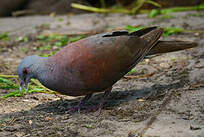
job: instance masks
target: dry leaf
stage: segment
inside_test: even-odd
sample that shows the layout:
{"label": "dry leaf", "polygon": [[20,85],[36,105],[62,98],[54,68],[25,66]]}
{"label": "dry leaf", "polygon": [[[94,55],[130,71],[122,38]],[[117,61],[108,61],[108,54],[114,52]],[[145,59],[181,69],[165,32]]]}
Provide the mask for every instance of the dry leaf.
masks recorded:
{"label": "dry leaf", "polygon": [[142,102],[146,101],[143,99],[138,99],[137,101]]}
{"label": "dry leaf", "polygon": [[32,125],[32,120],[29,120],[29,124]]}

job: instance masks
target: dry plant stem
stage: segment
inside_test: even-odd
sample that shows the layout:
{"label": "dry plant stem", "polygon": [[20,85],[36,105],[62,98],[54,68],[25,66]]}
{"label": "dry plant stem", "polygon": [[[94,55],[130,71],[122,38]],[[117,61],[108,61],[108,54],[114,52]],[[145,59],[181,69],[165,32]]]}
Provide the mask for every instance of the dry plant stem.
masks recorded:
{"label": "dry plant stem", "polygon": [[4,126],[4,128],[8,126],[13,125],[13,124],[16,120],[16,118],[14,116],[9,122],[4,124],[0,124],[0,126]]}
{"label": "dry plant stem", "polygon": [[134,8],[131,10],[131,14],[132,13],[134,14],[138,12],[140,8],[144,5],[145,1],[146,0],[138,0],[134,2],[133,4]]}
{"label": "dry plant stem", "polygon": [[27,15],[31,15],[37,13],[33,10],[22,10],[18,11],[12,12],[12,16],[16,17],[19,16]]}
{"label": "dry plant stem", "polygon": [[0,77],[5,78],[18,78],[18,76],[16,75],[8,75],[0,74]]}
{"label": "dry plant stem", "polygon": [[[155,6],[159,7],[162,6],[157,3],[153,1],[149,0],[139,0],[137,1],[130,6],[131,8],[133,5],[137,5],[135,6],[130,10],[126,9],[114,9],[102,8],[98,8],[90,6],[83,5],[81,4],[73,3],[70,5],[74,8],[75,8],[79,9],[93,12],[106,13],[116,13],[133,14],[137,13],[139,14],[148,13],[152,10],[143,10],[139,9],[145,4],[143,3],[149,3]],[[183,7],[177,7],[171,8],[161,9],[161,13],[163,14],[167,14],[169,11],[174,12],[188,11],[192,11],[203,10],[204,8],[204,6],[202,5],[197,5],[199,6]]]}
{"label": "dry plant stem", "polygon": [[89,6],[82,5],[82,4],[73,3],[70,5],[74,8],[81,9],[81,10],[85,10],[93,12],[106,13],[124,13],[128,14],[131,12],[128,10],[124,9],[120,10],[122,9],[113,9],[101,8],[97,8]]}
{"label": "dry plant stem", "polygon": [[8,121],[10,122],[6,125],[8,126],[13,124],[16,120],[16,118],[14,116],[11,121]]}
{"label": "dry plant stem", "polygon": [[131,79],[136,79],[149,77],[155,74],[156,73],[150,73],[152,74],[139,75],[134,75],[124,76],[124,78]]}

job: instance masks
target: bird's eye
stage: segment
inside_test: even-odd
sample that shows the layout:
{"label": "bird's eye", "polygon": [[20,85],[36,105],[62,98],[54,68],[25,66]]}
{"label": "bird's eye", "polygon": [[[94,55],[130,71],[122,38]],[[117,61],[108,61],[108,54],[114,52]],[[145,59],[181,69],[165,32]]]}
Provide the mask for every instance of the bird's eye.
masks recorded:
{"label": "bird's eye", "polygon": [[24,68],[23,71],[22,71],[24,75],[28,74],[28,69],[26,68]]}

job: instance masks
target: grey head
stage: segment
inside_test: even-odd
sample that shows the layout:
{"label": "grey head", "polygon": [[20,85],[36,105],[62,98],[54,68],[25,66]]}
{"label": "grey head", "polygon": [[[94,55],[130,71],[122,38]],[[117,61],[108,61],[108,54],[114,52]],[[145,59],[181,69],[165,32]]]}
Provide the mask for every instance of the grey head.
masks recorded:
{"label": "grey head", "polygon": [[17,69],[17,73],[19,77],[20,81],[20,85],[19,90],[21,92],[23,85],[24,84],[25,84],[25,88],[27,93],[28,85],[28,84],[31,78],[35,78],[36,70],[37,70],[40,63],[42,59],[42,57],[35,55],[31,55],[33,56],[28,56],[23,59],[19,64]]}

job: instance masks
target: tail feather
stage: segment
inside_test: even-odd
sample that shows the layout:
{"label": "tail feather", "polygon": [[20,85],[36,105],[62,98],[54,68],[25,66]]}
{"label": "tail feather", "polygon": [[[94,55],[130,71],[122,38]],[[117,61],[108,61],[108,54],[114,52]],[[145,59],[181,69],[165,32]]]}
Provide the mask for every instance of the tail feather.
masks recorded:
{"label": "tail feather", "polygon": [[155,45],[150,51],[147,55],[153,55],[163,53],[165,53],[177,51],[191,48],[196,47],[198,44],[194,42],[184,41],[158,41]]}

